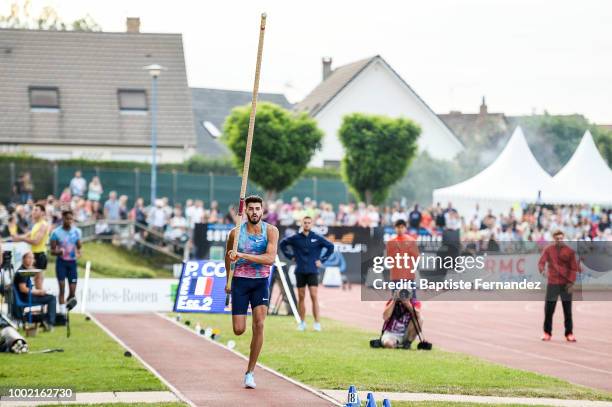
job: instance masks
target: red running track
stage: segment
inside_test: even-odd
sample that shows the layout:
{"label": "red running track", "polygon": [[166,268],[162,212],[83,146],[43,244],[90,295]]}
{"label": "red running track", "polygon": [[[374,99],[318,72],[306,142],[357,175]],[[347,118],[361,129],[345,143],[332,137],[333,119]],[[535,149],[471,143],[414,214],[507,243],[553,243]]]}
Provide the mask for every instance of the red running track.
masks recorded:
{"label": "red running track", "polygon": [[[612,301],[588,301],[574,302],[573,310],[574,328],[578,343],[567,343],[563,335],[563,318],[561,304],[557,304],[553,328],[553,340],[547,343],[541,341],[544,306],[543,302],[493,301],[424,301],[422,311],[425,336],[435,347],[468,354],[508,366],[532,371],[561,378],[571,382],[612,392]],[[340,289],[320,287],[320,303],[322,315],[366,329],[381,332],[383,302],[361,301],[361,286],[353,286],[352,290],[344,292]]]}
{"label": "red running track", "polygon": [[122,341],[194,405],[203,406],[330,406],[332,403],[288,381],[259,367],[254,370],[258,389],[244,389],[242,381],[247,362],[232,352],[193,334],[169,320],[153,313],[139,314],[94,314],[95,319]]}

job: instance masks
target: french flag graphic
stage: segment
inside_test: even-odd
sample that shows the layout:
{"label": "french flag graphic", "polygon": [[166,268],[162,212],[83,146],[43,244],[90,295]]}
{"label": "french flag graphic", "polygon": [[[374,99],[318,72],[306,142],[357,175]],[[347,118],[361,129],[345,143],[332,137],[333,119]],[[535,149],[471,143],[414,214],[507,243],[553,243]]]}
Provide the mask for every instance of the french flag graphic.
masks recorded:
{"label": "french flag graphic", "polygon": [[214,281],[214,277],[198,277],[197,280],[194,292],[194,296],[210,296],[212,292]]}

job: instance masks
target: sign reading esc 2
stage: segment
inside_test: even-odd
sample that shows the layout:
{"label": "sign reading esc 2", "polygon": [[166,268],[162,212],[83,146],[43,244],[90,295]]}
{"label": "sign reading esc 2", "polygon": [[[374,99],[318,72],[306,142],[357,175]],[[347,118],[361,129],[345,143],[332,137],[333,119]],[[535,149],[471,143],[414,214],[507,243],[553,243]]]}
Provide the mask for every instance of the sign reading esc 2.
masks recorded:
{"label": "sign reading esc 2", "polygon": [[[220,261],[206,260],[191,260],[183,263],[182,271],[177,290],[174,312],[226,313],[231,313],[231,305],[225,308],[225,297],[226,271],[224,262]],[[274,267],[272,267],[269,280],[269,285],[273,277]]]}
{"label": "sign reading esc 2", "polygon": [[225,294],[226,272],[225,266],[223,262],[208,260],[192,260],[183,263],[182,272],[179,281],[174,309],[175,312],[231,313],[231,307],[225,307]]}

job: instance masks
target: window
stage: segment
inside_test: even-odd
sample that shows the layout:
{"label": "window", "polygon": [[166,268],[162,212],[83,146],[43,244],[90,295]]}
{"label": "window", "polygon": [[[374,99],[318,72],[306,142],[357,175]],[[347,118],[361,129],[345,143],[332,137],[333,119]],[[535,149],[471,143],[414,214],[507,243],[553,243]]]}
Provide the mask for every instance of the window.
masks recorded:
{"label": "window", "polygon": [[222,133],[221,132],[212,122],[208,121],[201,121],[202,125],[208,132],[213,138],[217,138],[221,137]]}
{"label": "window", "polygon": [[148,111],[146,91],[140,90],[119,89],[118,92],[118,97],[119,109],[122,111]]}
{"label": "window", "polygon": [[57,87],[29,87],[30,107],[35,109],[39,108],[46,109],[59,109],[60,106],[59,101],[59,91]]}
{"label": "window", "polygon": [[323,166],[324,168],[339,169],[340,167],[340,161],[336,160],[324,160]]}

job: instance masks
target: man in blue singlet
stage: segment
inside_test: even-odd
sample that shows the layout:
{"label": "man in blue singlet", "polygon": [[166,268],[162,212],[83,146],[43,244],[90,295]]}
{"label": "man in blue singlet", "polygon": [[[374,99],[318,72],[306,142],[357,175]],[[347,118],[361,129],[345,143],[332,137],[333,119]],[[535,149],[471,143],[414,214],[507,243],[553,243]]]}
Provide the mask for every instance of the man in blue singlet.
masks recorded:
{"label": "man in blue singlet", "polygon": [[270,269],[276,258],[279,235],[278,229],[274,226],[262,221],[263,211],[263,201],[261,197],[252,195],[245,199],[245,210],[248,221],[238,226],[240,230],[237,253],[232,250],[237,227],[233,229],[228,236],[225,259],[226,270],[230,269],[231,263],[235,263],[234,271],[231,288],[233,332],[237,335],[243,334],[246,329],[246,317],[249,304],[251,305],[253,334],[251,342],[248,366],[244,380],[245,387],[250,388],[256,387],[253,373],[263,344],[264,334],[264,323],[267,313],[269,301],[269,295],[268,278],[270,274]]}

